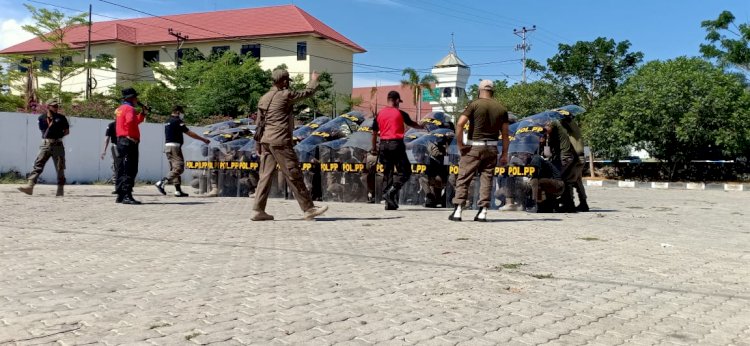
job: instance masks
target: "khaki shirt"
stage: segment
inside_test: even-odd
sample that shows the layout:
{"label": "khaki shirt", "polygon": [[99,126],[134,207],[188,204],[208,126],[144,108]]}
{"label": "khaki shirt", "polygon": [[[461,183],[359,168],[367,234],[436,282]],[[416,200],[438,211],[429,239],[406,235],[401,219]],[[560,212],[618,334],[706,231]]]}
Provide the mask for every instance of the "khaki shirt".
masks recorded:
{"label": "khaki shirt", "polygon": [[261,143],[276,145],[293,145],[292,134],[294,127],[294,118],[292,114],[293,104],[314,94],[318,85],[317,81],[308,84],[304,90],[299,91],[295,91],[288,89],[278,89],[275,85],[265,94],[261,98],[258,105],[260,121],[265,117],[265,126],[261,140]]}
{"label": "khaki shirt", "polygon": [[560,121],[565,128],[568,133],[571,145],[572,145],[575,152],[580,156],[584,154],[584,146],[582,137],[582,133],[577,123],[574,119]]}

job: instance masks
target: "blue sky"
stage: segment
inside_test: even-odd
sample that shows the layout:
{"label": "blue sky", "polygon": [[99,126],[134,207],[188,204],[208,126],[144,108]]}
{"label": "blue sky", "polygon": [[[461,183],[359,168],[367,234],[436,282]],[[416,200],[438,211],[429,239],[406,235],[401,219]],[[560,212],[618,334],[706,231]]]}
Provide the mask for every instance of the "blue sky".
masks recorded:
{"label": "blue sky", "polygon": [[[698,55],[698,46],[704,41],[705,31],[699,26],[702,20],[713,19],[723,10],[731,10],[740,21],[750,22],[750,0],[635,0],[501,1],[471,2],[469,6],[453,2],[430,0],[305,0],[283,1],[267,0],[245,1],[215,0],[180,1],[176,0],[111,0],[158,15],[287,4],[293,3],[367,49],[367,53],[355,55],[355,62],[398,69],[409,67],[420,69],[429,68],[447,54],[453,32],[458,55],[468,64],[473,65],[470,83],[477,83],[479,79],[507,79],[512,83],[521,79],[521,53],[513,49],[521,40],[512,33],[514,28],[536,25],[538,30],[528,36],[532,47],[528,57],[543,62],[556,53],[558,43],[573,43],[580,40],[592,40],[598,36],[631,41],[632,49],[644,52],[646,60],[667,59],[685,55]],[[0,48],[26,38],[17,26],[28,22],[28,15],[20,0],[0,0],[0,5],[4,10],[0,17]],[[354,68],[354,86],[397,83],[401,78],[400,73],[368,68],[359,65]],[[92,1],[94,12],[121,18],[143,16],[132,11],[98,1]],[[72,8],[87,9],[89,1],[66,0],[39,0]],[[39,7],[47,7],[36,3],[30,3]]]}

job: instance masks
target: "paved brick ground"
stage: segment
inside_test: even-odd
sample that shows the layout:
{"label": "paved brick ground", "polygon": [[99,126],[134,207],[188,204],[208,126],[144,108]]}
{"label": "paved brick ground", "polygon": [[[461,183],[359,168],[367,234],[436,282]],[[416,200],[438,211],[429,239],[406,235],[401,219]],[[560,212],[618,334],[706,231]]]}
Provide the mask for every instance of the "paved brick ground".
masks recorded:
{"label": "paved brick ground", "polygon": [[491,212],[494,223],[447,222],[447,212],[411,208],[385,213],[380,206],[360,204],[333,204],[325,219],[305,223],[294,201],[273,200],[268,209],[280,220],[268,223],[248,222],[251,199],[158,197],[150,186],[136,190],[145,205],[137,206],[114,205],[109,187],[73,186],[64,199],[55,198],[52,186],[40,186],[32,198],[16,192],[10,184],[0,188],[0,344],[229,344],[451,344],[474,345],[507,344],[602,344],[750,345],[750,218],[746,194],[716,191],[663,191],[589,188],[594,212],[575,215],[541,215]]}

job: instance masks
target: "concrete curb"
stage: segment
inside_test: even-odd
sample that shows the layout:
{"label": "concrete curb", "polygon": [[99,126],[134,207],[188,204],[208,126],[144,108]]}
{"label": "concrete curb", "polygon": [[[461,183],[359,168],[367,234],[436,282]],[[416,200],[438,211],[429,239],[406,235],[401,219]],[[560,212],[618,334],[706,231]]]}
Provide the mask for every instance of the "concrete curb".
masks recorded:
{"label": "concrete curb", "polygon": [[585,179],[586,183],[586,186],[595,187],[608,187],[631,188],[636,188],[655,189],[662,190],[666,189],[675,190],[717,190],[739,192],[746,191],[750,191],[750,184],[732,183],[703,183],[667,182],[646,182],[607,180],[595,180]]}

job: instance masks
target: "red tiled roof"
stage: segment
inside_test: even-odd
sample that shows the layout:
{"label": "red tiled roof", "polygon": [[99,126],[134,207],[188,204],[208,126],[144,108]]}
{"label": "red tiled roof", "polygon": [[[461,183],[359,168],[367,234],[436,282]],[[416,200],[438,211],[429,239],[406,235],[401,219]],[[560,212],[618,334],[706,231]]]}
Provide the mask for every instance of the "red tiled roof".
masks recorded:
{"label": "red tiled roof", "polygon": [[[361,105],[353,107],[356,110],[360,111],[369,116],[370,116],[377,106],[378,110],[383,108],[387,103],[387,95],[389,91],[394,90],[399,93],[403,102],[400,106],[401,109],[410,115],[413,119],[418,120],[421,118],[417,116],[417,109],[416,104],[413,99],[413,95],[411,90],[408,86],[396,85],[389,85],[387,86],[378,86],[376,94],[371,98],[373,87],[361,87],[352,89],[352,98],[361,97],[362,101]],[[422,117],[432,111],[432,106],[427,102],[421,102],[421,111]]]}
{"label": "red tiled roof", "polygon": [[[166,30],[170,28],[190,37],[188,41],[208,41],[222,39],[259,38],[309,34],[317,35],[341,44],[358,53],[366,52],[363,48],[296,6],[292,5],[208,12],[96,22],[92,26],[92,43],[101,43],[117,41],[138,45],[147,45],[172,43],[176,40]],[[2,50],[0,54],[43,52],[49,50],[50,45],[35,38]],[[85,46],[88,31],[86,26],[76,26],[67,33],[66,41],[74,48],[81,48]]]}

